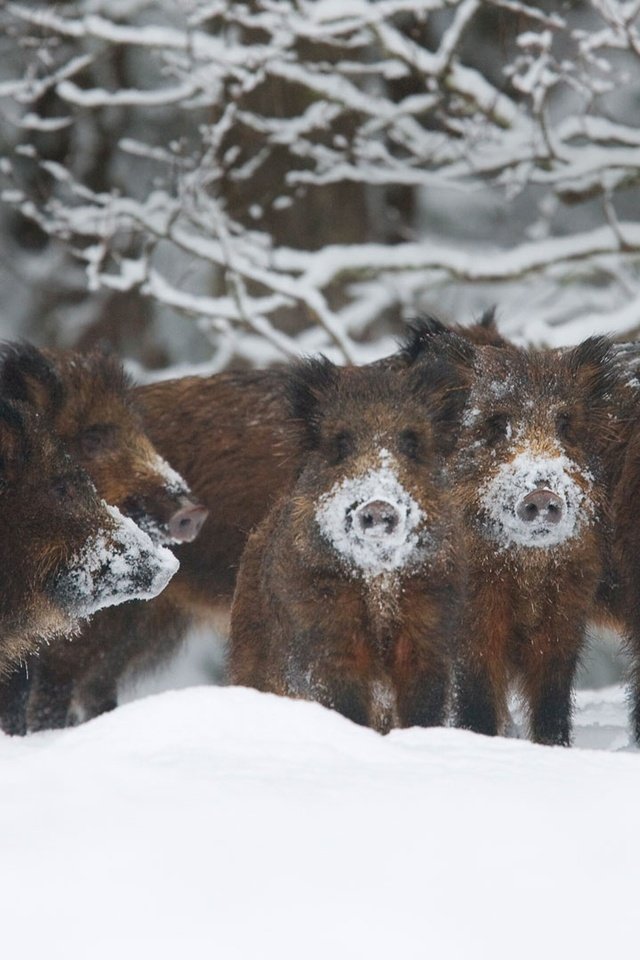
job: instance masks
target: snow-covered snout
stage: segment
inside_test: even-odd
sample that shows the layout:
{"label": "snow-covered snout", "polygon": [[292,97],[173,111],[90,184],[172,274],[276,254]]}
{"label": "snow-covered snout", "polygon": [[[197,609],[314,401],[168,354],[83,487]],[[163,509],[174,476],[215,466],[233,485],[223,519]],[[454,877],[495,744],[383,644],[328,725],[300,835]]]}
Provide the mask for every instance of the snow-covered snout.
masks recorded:
{"label": "snow-covered snout", "polygon": [[198,536],[209,512],[193,495],[183,478],[160,456],[153,454],[150,458],[145,474],[138,483],[136,492],[125,497],[119,505],[123,513],[131,519],[158,544],[182,543],[191,542]]}
{"label": "snow-covered snout", "polygon": [[378,451],[378,466],[337,482],[331,490],[318,499],[315,510],[316,521],[323,537],[346,563],[365,573],[373,574],[400,569],[416,561],[426,547],[426,535],[423,529],[426,518],[424,512],[398,479],[398,464],[385,448]]}
{"label": "snow-covered snout", "polygon": [[535,453],[525,449],[500,466],[493,477],[486,482],[480,491],[481,508],[485,512],[491,533],[498,542],[532,548],[549,547],[558,545],[578,535],[582,526],[592,515],[593,509],[589,496],[592,481],[588,473],[560,452],[550,456]]}
{"label": "snow-covered snout", "polygon": [[178,569],[180,563],[169,550],[153,543],[149,536],[138,528],[131,519],[123,516],[117,508],[103,504],[111,520],[110,527],[89,539],[54,583],[53,599],[78,619],[87,617],[99,610],[132,599],[151,599],[161,592]]}

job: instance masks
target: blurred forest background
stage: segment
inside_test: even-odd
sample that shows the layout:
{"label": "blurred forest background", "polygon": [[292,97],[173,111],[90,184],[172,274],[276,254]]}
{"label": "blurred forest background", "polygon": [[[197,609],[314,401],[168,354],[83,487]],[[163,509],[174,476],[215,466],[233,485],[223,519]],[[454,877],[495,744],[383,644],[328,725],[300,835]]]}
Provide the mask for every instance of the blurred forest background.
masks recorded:
{"label": "blurred forest background", "polygon": [[635,336],[640,328],[640,0],[529,3],[512,0],[84,0],[26,2],[4,2],[0,9],[0,232],[1,334],[64,347],[108,345],[127,358],[139,375],[172,375],[188,366],[212,372],[233,365],[265,365],[321,350],[336,360],[366,361],[390,351],[404,321],[424,311],[466,323],[496,302],[500,328],[518,341],[561,346],[598,331]]}

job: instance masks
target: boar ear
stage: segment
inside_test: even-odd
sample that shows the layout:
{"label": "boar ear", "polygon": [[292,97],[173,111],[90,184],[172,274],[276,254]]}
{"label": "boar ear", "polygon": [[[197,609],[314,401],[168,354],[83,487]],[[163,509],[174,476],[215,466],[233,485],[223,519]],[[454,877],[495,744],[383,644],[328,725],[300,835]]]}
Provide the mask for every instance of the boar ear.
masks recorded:
{"label": "boar ear", "polygon": [[302,435],[306,445],[313,447],[317,444],[323,400],[335,387],[339,368],[325,357],[303,359],[292,365],[289,374],[287,386],[287,396],[291,417],[302,427]]}
{"label": "boar ear", "polygon": [[406,363],[412,364],[431,349],[434,339],[450,332],[449,328],[440,320],[432,315],[424,315],[407,324],[408,330],[399,344],[399,351]]}
{"label": "boar ear", "polygon": [[50,414],[55,413],[62,401],[62,383],[53,365],[41,351],[31,345],[24,343],[13,344],[7,343],[0,348],[0,393],[3,398],[28,403],[40,412]]}
{"label": "boar ear", "polygon": [[14,478],[19,471],[22,464],[29,458],[29,443],[27,429],[23,415],[16,405],[0,399],[0,490],[3,484]]}
{"label": "boar ear", "polygon": [[455,444],[458,430],[474,378],[474,367],[477,351],[469,342],[453,334],[443,338],[436,348],[410,370],[415,395],[425,404],[430,418],[434,425],[439,444],[444,452],[449,452]]}
{"label": "boar ear", "polygon": [[589,338],[568,352],[566,356],[569,368],[575,379],[591,400],[606,399],[607,395],[620,383],[620,370],[612,342],[608,337],[597,336]]}

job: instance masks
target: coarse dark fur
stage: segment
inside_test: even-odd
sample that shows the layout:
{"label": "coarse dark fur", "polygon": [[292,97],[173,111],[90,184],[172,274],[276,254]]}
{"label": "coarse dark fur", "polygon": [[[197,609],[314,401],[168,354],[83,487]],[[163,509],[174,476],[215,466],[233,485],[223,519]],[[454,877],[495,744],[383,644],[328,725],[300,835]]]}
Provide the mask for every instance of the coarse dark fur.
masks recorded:
{"label": "coarse dark fur", "polygon": [[100,537],[115,557],[120,549],[112,518],[98,497],[86,473],[68,457],[37,414],[28,405],[0,400],[0,512],[3,518],[0,548],[0,676],[7,677],[15,666],[40,646],[41,642],[74,631],[80,609],[79,596],[69,584],[78,569],[78,557],[91,538]]}
{"label": "coarse dark fur", "polygon": [[[136,521],[157,542],[169,541],[172,518],[198,505],[185,483],[170,475],[145,432],[141,417],[134,402],[132,388],[119,360],[99,352],[86,355],[71,352],[39,350],[27,344],[5,344],[0,375],[0,389],[4,396],[14,397],[35,410],[74,461],[86,469],[102,498]],[[100,611],[71,644],[61,637],[0,688],[0,707],[3,729],[14,734],[50,726],[49,718],[56,717],[56,725],[67,715],[73,693],[83,716],[93,716],[115,703],[117,682],[129,662],[137,662],[140,645],[134,631],[122,631],[123,612],[116,608]],[[163,657],[163,644],[148,636],[145,651],[152,663]],[[98,687],[111,691],[97,702],[94,690]],[[38,675],[47,676],[47,683],[41,682]]]}
{"label": "coarse dark fur", "polygon": [[[292,434],[304,463],[293,488],[284,494],[249,539],[240,569],[231,618],[230,681],[262,690],[317,701],[360,723],[385,732],[393,726],[432,725],[444,722],[457,618],[463,599],[464,572],[457,548],[456,519],[442,468],[451,430],[450,382],[443,368],[422,364],[413,369],[337,368],[326,361],[309,361],[294,368],[287,379],[295,429]],[[316,518],[319,503],[346,480],[363,477],[383,462],[392,463],[398,479],[424,512],[419,542],[427,545],[414,561],[385,572],[365,570],[332,544]],[[345,529],[355,529],[358,504],[351,504],[344,517]]]}
{"label": "coarse dark fur", "polygon": [[[604,577],[610,534],[606,457],[619,426],[613,397],[619,385],[619,375],[608,340],[596,337],[571,350],[561,352],[477,347],[452,335],[430,349],[454,362],[468,386],[456,450],[448,463],[464,527],[464,541],[469,570],[469,591],[456,674],[455,712],[457,725],[485,734],[497,734],[507,719],[507,693],[514,684],[526,704],[530,735],[537,743],[569,744],[571,733],[572,690],[586,623],[593,614],[597,591]],[[573,480],[580,505],[574,535],[550,546],[523,545],[497,530],[493,510],[502,510],[500,486],[489,486],[507,464],[515,468],[520,454],[530,457],[569,458],[565,473]],[[535,490],[549,484],[542,477]]]}

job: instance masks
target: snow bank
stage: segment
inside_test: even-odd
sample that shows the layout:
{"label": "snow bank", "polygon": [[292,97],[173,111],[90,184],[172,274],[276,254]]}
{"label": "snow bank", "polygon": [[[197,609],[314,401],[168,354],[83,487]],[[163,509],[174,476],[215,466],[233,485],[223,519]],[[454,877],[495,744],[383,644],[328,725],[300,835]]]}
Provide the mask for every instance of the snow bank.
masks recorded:
{"label": "snow bank", "polygon": [[[0,893],[3,951],[22,960],[63,957],[252,960],[320,960],[365,957],[369,960],[447,960],[617,956],[636,942],[636,889],[640,844],[635,822],[640,782],[640,756],[632,753],[538,747],[515,740],[488,739],[449,729],[396,731],[384,739],[315,704],[289,701],[249,690],[208,687],[167,693],[134,703],[76,729],[12,739],[0,735]],[[601,718],[610,734],[598,744],[612,748],[626,743],[623,698],[617,691],[588,695],[579,712],[579,739],[587,745]]]}

